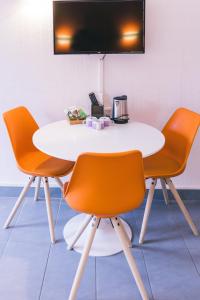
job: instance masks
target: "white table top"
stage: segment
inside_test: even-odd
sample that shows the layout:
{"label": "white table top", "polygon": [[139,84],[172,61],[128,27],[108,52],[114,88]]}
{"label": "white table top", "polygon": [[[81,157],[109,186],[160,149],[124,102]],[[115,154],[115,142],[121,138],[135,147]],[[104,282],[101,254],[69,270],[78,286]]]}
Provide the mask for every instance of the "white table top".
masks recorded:
{"label": "white table top", "polygon": [[86,125],[70,125],[67,120],[64,120],[49,124],[37,130],[33,136],[33,143],[38,149],[47,154],[58,158],[75,161],[80,154],[85,152],[108,153],[113,153],[132,150],[136,149],[141,151],[144,158],[159,151],[164,146],[165,138],[161,132],[153,127],[143,123],[137,122],[130,122],[127,124],[118,125],[116,124],[99,131],[86,127]]}

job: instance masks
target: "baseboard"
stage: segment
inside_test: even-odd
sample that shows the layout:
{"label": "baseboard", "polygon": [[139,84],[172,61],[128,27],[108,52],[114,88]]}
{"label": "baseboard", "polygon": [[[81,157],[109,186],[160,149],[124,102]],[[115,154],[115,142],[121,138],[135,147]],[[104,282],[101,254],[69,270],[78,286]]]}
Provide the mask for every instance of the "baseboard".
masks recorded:
{"label": "baseboard", "polygon": [[[188,200],[200,200],[200,189],[177,189],[180,194],[181,198],[187,201]],[[18,197],[22,188],[23,187],[4,186],[0,186],[0,197]],[[50,189],[51,195],[52,197],[57,198],[61,198],[61,193],[62,195],[61,189],[58,187],[51,187]],[[155,192],[154,199],[158,201],[163,201],[163,194],[161,189],[156,189]],[[33,197],[34,195],[34,187],[32,187],[27,194],[28,197]],[[44,197],[44,192],[43,188],[40,188],[40,197]],[[173,200],[173,197],[170,191],[169,192],[169,199]],[[148,194],[148,189],[147,192]]]}

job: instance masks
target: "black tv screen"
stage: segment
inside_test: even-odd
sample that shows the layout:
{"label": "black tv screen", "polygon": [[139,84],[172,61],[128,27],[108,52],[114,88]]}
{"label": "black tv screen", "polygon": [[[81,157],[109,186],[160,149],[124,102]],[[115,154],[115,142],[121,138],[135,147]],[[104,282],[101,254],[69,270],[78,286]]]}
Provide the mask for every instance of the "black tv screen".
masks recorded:
{"label": "black tv screen", "polygon": [[88,0],[84,1],[54,1],[53,4],[54,41],[54,54],[66,54],[119,53],[144,53],[145,49],[145,0],[117,0],[91,1]]}

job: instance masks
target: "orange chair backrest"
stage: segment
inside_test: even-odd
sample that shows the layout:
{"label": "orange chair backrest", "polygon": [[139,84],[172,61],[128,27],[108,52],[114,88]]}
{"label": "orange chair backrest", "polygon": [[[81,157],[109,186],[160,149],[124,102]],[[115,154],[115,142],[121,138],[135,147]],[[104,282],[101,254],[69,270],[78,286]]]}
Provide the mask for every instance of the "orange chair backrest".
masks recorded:
{"label": "orange chair backrest", "polygon": [[200,124],[200,114],[196,113],[185,108],[178,108],[174,113],[169,120],[162,131],[164,135],[166,140],[165,147],[177,162],[178,161],[183,168],[185,167],[192,145]]}
{"label": "orange chair backrest", "polygon": [[127,212],[138,207],[143,202],[145,190],[144,175],[142,155],[139,151],[132,151],[113,154],[105,154],[85,153],[79,156],[75,165],[71,179],[65,192],[65,198],[67,202],[73,209],[93,215],[106,216],[112,216]]}
{"label": "orange chair backrest", "polygon": [[28,152],[37,150],[36,149],[32,142],[32,137],[35,131],[39,128],[37,124],[28,110],[24,107],[18,107],[16,108],[3,113],[3,117],[7,128],[12,146],[17,162],[20,158],[22,156]]}

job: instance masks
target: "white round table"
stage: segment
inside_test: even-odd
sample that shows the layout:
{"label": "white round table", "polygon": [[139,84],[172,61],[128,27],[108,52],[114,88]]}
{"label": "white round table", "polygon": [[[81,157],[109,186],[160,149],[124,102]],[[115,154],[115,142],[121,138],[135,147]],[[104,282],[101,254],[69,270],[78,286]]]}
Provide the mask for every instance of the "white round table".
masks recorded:
{"label": "white round table", "polygon": [[[162,133],[153,127],[143,123],[137,122],[131,122],[127,124],[119,125],[116,124],[99,131],[89,128],[84,125],[70,125],[65,119],[45,126],[36,131],[33,137],[33,143],[38,149],[45,153],[58,158],[75,161],[80,154],[85,152],[108,153],[113,153],[132,150],[136,149],[142,152],[143,157],[146,157],[155,153],[162,149],[165,143],[165,139]],[[106,219],[101,221],[99,226],[90,252],[90,256],[105,256],[114,254],[118,252],[122,251],[121,246],[110,222],[110,220]],[[79,214],[68,221],[64,228],[64,237],[67,243],[70,244],[77,230],[85,218],[85,214]],[[87,233],[87,227],[86,229],[73,248],[78,252],[82,252]],[[127,223],[123,221],[126,230],[129,237],[132,237],[131,229]]]}

